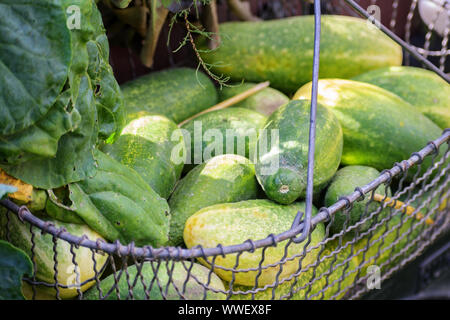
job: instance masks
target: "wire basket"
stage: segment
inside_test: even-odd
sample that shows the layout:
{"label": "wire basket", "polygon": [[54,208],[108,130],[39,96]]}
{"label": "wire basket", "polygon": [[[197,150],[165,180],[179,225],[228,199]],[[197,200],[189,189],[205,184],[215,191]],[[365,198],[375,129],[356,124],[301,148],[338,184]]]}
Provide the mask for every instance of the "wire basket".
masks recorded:
{"label": "wire basket", "polygon": [[[450,230],[449,201],[450,195],[449,178],[450,129],[445,129],[443,134],[403,161],[382,172],[378,178],[340,199],[330,207],[322,208],[313,216],[308,208],[297,216],[290,229],[280,234],[272,234],[263,239],[250,239],[240,244],[208,248],[196,247],[189,249],[170,247],[159,248],[137,247],[132,243],[125,245],[118,242],[109,243],[84,235],[79,237],[66,230],[36,217],[24,206],[20,207],[8,200],[1,200],[0,230],[5,230],[1,236],[14,244],[17,238],[10,230],[18,228],[29,235],[25,246],[35,266],[34,273],[25,279],[24,292],[29,299],[71,298],[86,299],[233,299],[356,299],[375,287],[418,256],[440,236]],[[404,42],[386,27],[381,28],[404,46],[408,61],[419,61],[445,78],[448,28],[442,38],[442,47],[437,51],[430,48],[434,26],[429,24],[422,52]],[[330,11],[354,9],[361,15],[372,16],[355,2],[349,1],[327,2],[324,9]],[[411,1],[404,38],[408,41],[408,31],[411,27],[418,1]],[[36,262],[40,255],[53,262],[51,270],[36,270]],[[343,231],[333,234],[330,230],[338,215],[344,218]],[[318,51],[316,47],[313,83],[318,81]],[[320,224],[326,235],[318,240],[313,234]],[[363,214],[358,221],[352,220],[352,213],[362,208]],[[307,203],[312,203],[312,183],[308,184]],[[50,240],[45,252],[38,246],[44,238]],[[320,1],[315,1],[316,22],[320,14]],[[242,262],[250,257],[255,262],[251,267]],[[292,6],[295,1],[273,1],[286,4]],[[307,171],[312,172],[313,161],[309,161]],[[392,1],[393,8],[398,8],[399,1]],[[432,57],[439,57],[437,65],[433,64]],[[391,23],[390,28],[396,32],[396,23]],[[424,167],[423,161],[428,159],[430,166]],[[280,255],[274,260],[274,248]],[[317,46],[321,37],[316,35]],[[316,108],[314,98],[311,107]],[[369,6],[377,2],[370,1]]]}

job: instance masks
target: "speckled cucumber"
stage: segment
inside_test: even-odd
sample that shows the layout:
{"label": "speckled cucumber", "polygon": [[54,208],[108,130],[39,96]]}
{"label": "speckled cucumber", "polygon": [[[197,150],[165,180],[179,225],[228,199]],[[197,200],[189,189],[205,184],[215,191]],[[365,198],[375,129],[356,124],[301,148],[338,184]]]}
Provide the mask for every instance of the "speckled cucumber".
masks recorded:
{"label": "speckled cucumber", "polygon": [[259,131],[264,125],[267,119],[265,116],[255,111],[243,108],[227,108],[206,113],[195,118],[180,127],[185,130],[186,148],[190,150],[190,164],[195,165],[203,162],[215,156],[223,154],[237,154],[250,159],[253,158]]}
{"label": "speckled cucumber", "polygon": [[188,68],[176,68],[152,73],[128,82],[121,86],[127,112],[146,111],[164,115],[176,123],[178,123],[192,116],[217,103],[217,92],[215,87],[211,80],[201,72]]}
{"label": "speckled cucumber", "polygon": [[[234,107],[245,108],[256,111],[264,115],[269,116],[277,109],[289,101],[289,99],[286,95],[279,91],[270,87],[268,87],[257,93],[232,106]],[[218,91],[219,95],[219,100],[223,101],[243,92],[255,86],[257,83],[250,83],[246,83],[238,84],[228,87],[224,87]]]}
{"label": "speckled cucumber", "polygon": [[[256,240],[265,238],[271,234],[278,234],[290,229],[298,211],[305,211],[305,203],[295,203],[284,206],[268,200],[248,200],[239,202],[224,204],[218,204],[201,209],[188,219],[184,231],[184,240],[188,248],[200,245],[206,248],[214,247],[220,244],[225,246],[240,244],[249,239]],[[241,269],[256,268],[256,271],[240,272],[234,273],[235,283],[248,286],[254,286],[258,272],[258,267],[262,260],[262,247],[252,252],[244,252],[239,257],[239,265],[236,267],[236,254],[216,257],[214,272],[226,281],[231,281],[233,274],[216,266]],[[318,253],[318,249],[313,249],[301,257],[306,241],[298,244],[291,243],[287,251],[287,257],[292,259],[282,264],[282,270],[279,277],[281,279],[290,275],[297,271],[302,257],[302,266],[306,266],[314,261]],[[280,243],[275,247],[269,247],[265,249],[264,260],[261,266],[266,266],[281,261],[285,253],[287,240]],[[281,266],[277,265],[261,269],[261,273],[258,277],[258,287],[274,283]],[[308,246],[310,249],[322,241],[325,234],[323,224],[318,224],[311,234],[311,241]],[[198,259],[201,263],[208,265],[204,260]],[[313,216],[318,211],[313,207]],[[298,253],[299,257],[292,257]]]}
{"label": "speckled cucumber", "polygon": [[[344,140],[344,146],[342,156],[342,165],[361,165],[370,166],[379,170],[391,168],[394,164],[410,157],[412,153],[422,149],[429,142],[439,137],[442,131],[439,127],[409,104],[396,95],[379,87],[366,83],[351,80],[333,79],[319,79],[318,101],[333,112],[339,120],[343,130]],[[309,98],[311,93],[311,82],[299,89],[293,99],[302,99]],[[430,159],[426,159],[422,168],[427,168],[430,163]],[[409,171],[413,174],[416,166]]]}
{"label": "speckled cucumber", "polygon": [[169,237],[169,243],[174,246],[183,244],[183,232],[186,220],[197,211],[203,208],[214,204],[225,203],[257,198],[259,194],[259,187],[255,175],[254,165],[247,159],[238,155],[222,155],[215,157],[191,170],[184,178],[180,180],[169,200],[169,205],[171,209],[171,215]]}
{"label": "speckled cucumber", "polygon": [[[139,266],[140,274],[136,265],[129,266],[126,271],[128,275],[130,284],[136,281],[134,288],[130,290],[127,280],[127,276],[124,271],[118,281],[117,289],[112,289],[115,284],[114,275],[110,275],[100,282],[100,287],[102,291],[102,296],[96,286],[89,290],[84,296],[84,300],[96,300],[100,299],[111,300],[119,300],[117,290],[121,299],[126,299],[132,291],[132,300],[179,300],[183,299],[190,300],[222,300],[226,297],[223,293],[224,287],[220,278],[205,267],[196,263],[174,262],[155,264],[146,261],[144,264]],[[209,289],[205,290],[206,286],[220,292],[215,292]],[[142,286],[144,281],[146,287]],[[169,271],[171,275],[169,278]]]}
{"label": "speckled cucumber", "polygon": [[396,94],[415,107],[422,113],[443,129],[450,127],[450,85],[435,73],[431,71],[414,67],[401,66],[399,67],[388,67],[375,70],[365,73],[352,79],[373,84]]}
{"label": "speckled cucumber", "polygon": [[172,153],[176,148],[184,143],[183,137],[176,124],[172,121],[164,116],[150,113],[143,111],[128,115],[127,123],[117,140],[112,144],[107,144],[102,147],[102,151],[123,164],[137,171],[146,182],[162,197],[167,199],[173,190],[176,182],[180,178],[184,163],[184,159],[180,156],[173,156]]}
{"label": "speckled cucumber", "polygon": [[[9,233],[9,242],[23,250],[32,258],[32,253],[31,249],[34,243],[34,257],[36,277],[38,280],[51,284],[55,283],[54,275],[55,273],[54,253],[53,248],[54,244],[52,235],[48,234],[40,234],[37,228],[34,228],[34,238],[32,243],[31,239],[32,235],[28,224],[24,223],[14,214],[9,214],[9,220],[7,223],[6,214],[4,208],[0,210],[0,238],[6,239],[6,230],[8,227]],[[88,248],[82,247],[78,248],[72,248],[75,253],[77,266],[73,262],[74,257],[71,252],[71,244],[62,240],[58,240],[56,246],[58,265],[56,265],[58,284],[67,286],[72,284],[72,288],[67,288],[59,287],[59,297],[64,299],[72,298],[78,295],[76,285],[94,278],[95,275],[93,257],[93,252]],[[94,241],[98,239],[104,240],[101,236],[86,226],[74,224],[65,223],[54,220],[47,220],[58,228],[64,227],[71,235],[80,237],[86,235],[89,239]],[[36,285],[37,296],[45,296],[49,298],[56,298],[56,292],[55,288],[42,285]],[[107,262],[107,255],[99,253],[95,253],[96,265],[96,269],[100,276],[103,265]],[[92,280],[83,285],[80,289],[84,291],[94,285],[96,281]],[[33,290],[24,290],[27,299],[31,299]],[[78,273],[79,279],[76,278]]]}
{"label": "speckled cucumber", "polygon": [[[365,166],[356,166],[348,166],[341,169],[336,173],[327,189],[325,196],[325,206],[329,207],[336,202],[342,197],[347,196],[354,192],[356,187],[361,187],[369,183],[375,179],[380,175],[379,171],[373,168]],[[366,195],[364,200],[355,202],[349,214],[349,220],[347,214],[341,210],[334,214],[334,219],[330,227],[330,233],[338,233],[344,229],[344,224],[347,228],[360,221],[362,217],[365,218],[380,207],[380,203],[373,201],[367,205],[371,197],[371,193]],[[375,219],[379,221],[388,214],[388,209],[385,209],[358,227],[359,233],[366,231],[371,225]],[[386,192],[384,183],[376,189],[376,193],[385,196]],[[348,232],[354,234],[356,229]],[[390,190],[388,187],[388,196],[390,196]]]}
{"label": "speckled cucumber", "polygon": [[[305,99],[300,101],[292,101],[281,107],[270,116],[258,141],[257,160],[255,164],[255,168],[258,180],[268,198],[283,204],[288,204],[305,195],[306,188],[310,113],[310,101]],[[340,162],[343,144],[342,131],[340,124],[331,111],[318,104],[317,106],[314,175],[314,188],[316,192],[320,191],[329,181],[337,170]],[[278,133],[278,141],[272,137],[272,133]]]}
{"label": "speckled cucumber", "polygon": [[[302,85],[312,80],[314,29],[314,17],[310,15],[260,22],[232,22],[220,24],[221,44],[216,50],[200,52],[205,62],[211,64],[213,72],[231,77],[232,80],[240,81],[242,79],[255,82],[269,80],[272,87],[287,93],[293,92]],[[401,47],[364,19],[342,16],[324,15],[322,19],[320,62],[320,78],[350,78],[367,71],[383,67],[402,65],[402,52]],[[197,45],[201,48],[206,44],[203,38]]]}
{"label": "speckled cucumber", "polygon": [[[270,287],[264,290],[257,292],[254,297],[255,300],[277,300],[281,299],[302,300],[319,300],[341,299],[352,286],[356,276],[356,272],[353,272],[358,265],[358,261],[356,257],[352,257],[349,247],[341,250],[337,247],[335,242],[328,242],[320,256],[320,261],[316,267],[316,260],[308,266],[302,267],[303,272],[299,274],[296,282],[294,278],[281,284],[274,289]],[[232,296],[230,300],[253,300],[251,292],[246,294],[237,294]],[[241,291],[245,292],[254,291],[254,287],[235,285],[232,291]],[[339,251],[334,254],[333,251]],[[312,281],[311,285],[307,284]],[[340,281],[341,276],[343,280]]]}

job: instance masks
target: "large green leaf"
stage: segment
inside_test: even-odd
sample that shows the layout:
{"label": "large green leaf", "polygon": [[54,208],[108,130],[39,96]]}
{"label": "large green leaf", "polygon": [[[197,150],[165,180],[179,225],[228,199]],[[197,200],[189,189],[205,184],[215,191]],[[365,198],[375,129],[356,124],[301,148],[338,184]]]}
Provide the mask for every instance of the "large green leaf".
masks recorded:
{"label": "large green leaf", "polygon": [[[80,30],[72,30],[72,36],[74,43],[73,51],[76,52],[72,64],[71,75],[76,75],[78,70],[86,70],[88,74],[95,92],[95,101],[98,115],[99,137],[105,140],[109,139],[113,142],[115,136],[119,135],[125,123],[125,114],[122,95],[118,84],[115,78],[111,67],[109,63],[109,46],[107,37],[106,37],[101,15],[94,3],[89,0],[63,0],[66,6],[77,5],[80,9],[81,15],[84,19]],[[72,76],[70,79],[71,87],[77,88],[76,77]]]}
{"label": "large green leaf", "polygon": [[88,72],[93,84],[96,89],[96,102],[99,124],[99,136],[101,139],[114,141],[120,133],[125,124],[125,112],[122,93],[120,87],[115,78],[111,67],[109,63],[109,47],[107,38],[103,31],[103,24],[101,24],[101,17],[99,12],[97,12],[100,21],[98,27],[101,33],[97,35],[96,39],[88,42],[87,47],[89,58],[89,63]]}
{"label": "large green leaf", "polygon": [[0,135],[10,135],[32,125],[46,114],[53,104],[61,91],[66,81],[71,59],[71,43],[69,30],[65,27],[66,23],[66,17],[60,1],[52,0],[0,0],[0,124]]}
{"label": "large green leaf", "polygon": [[25,252],[15,247],[6,241],[0,240],[0,300],[23,300],[24,298],[22,291],[22,279],[24,274],[31,275],[33,271],[32,263],[31,261]]}
{"label": "large green leaf", "polygon": [[129,243],[133,240],[138,246],[149,245],[157,247],[167,244],[169,227],[169,207],[166,200],[162,198],[132,169],[118,162],[100,151],[96,151],[95,156],[98,161],[98,170],[94,176],[69,185],[70,194],[69,196],[72,202],[72,207],[81,219],[91,228],[110,241],[119,240],[123,243]]}
{"label": "large green leaf", "polygon": [[74,106],[82,116],[80,123],[76,130],[63,135],[59,141],[56,156],[53,158],[47,158],[27,161],[17,165],[1,165],[2,169],[10,175],[38,188],[49,189],[60,187],[69,183],[82,180],[95,173],[95,162],[93,154],[93,149],[97,139],[97,117],[93,95],[93,91],[88,77],[85,75],[80,78],[78,95],[72,99],[76,99]]}
{"label": "large green leaf", "polygon": [[[111,141],[116,133],[120,133],[124,122],[124,112],[122,96],[108,61],[109,49],[100,14],[94,2],[90,0],[61,0],[63,11],[70,6],[77,6],[80,10],[81,23],[79,29],[74,29],[70,31],[73,55],[64,93],[64,98],[68,100],[51,108],[43,120],[25,132],[19,132],[16,136],[0,137],[0,166],[9,174],[27,183],[39,188],[50,189],[57,188],[67,184],[85,179],[95,174],[94,158],[92,152],[100,133],[100,138]],[[53,25],[54,28],[68,29],[64,20],[64,25]]]}
{"label": "large green leaf", "polygon": [[13,165],[39,158],[46,158],[55,157],[57,152],[58,142],[62,135],[74,130],[79,124],[81,117],[77,109],[68,110],[70,95],[70,90],[65,90],[58,98],[56,102],[49,111],[47,115],[34,124],[23,130],[7,136],[0,136],[0,163]]}

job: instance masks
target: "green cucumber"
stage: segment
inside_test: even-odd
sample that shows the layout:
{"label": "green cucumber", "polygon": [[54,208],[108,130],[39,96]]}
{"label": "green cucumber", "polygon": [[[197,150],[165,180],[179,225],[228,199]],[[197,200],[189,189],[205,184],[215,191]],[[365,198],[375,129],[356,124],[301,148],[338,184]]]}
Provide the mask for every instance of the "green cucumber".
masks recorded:
{"label": "green cucumber", "polygon": [[255,151],[257,137],[260,129],[263,127],[267,119],[264,115],[252,110],[241,108],[227,108],[206,113],[195,118],[184,124],[181,128],[185,130],[186,148],[190,150],[190,163],[195,165],[203,162],[215,156],[225,154],[237,154],[247,158],[252,159]]}
{"label": "green cucumber", "polygon": [[[351,257],[350,246],[342,250],[338,250],[335,241],[327,243],[323,252],[321,253],[319,262],[315,261],[310,265],[303,267],[303,271],[298,277],[280,284],[275,288],[269,287],[264,290],[259,289],[252,299],[252,293],[242,294],[236,294],[231,297],[231,300],[277,300],[281,299],[302,300],[320,300],[341,299],[352,286],[356,276],[356,272],[353,272],[358,265],[358,261],[356,257]],[[242,291],[244,292],[255,291],[254,287],[235,285],[232,291]],[[340,280],[341,276],[343,280]]]}
{"label": "green cucumber", "polygon": [[[311,102],[307,100],[292,101],[281,107],[270,116],[264,128],[264,134],[259,134],[257,158],[255,165],[257,178],[268,198],[283,204],[288,204],[305,195],[307,179],[308,145],[309,138],[310,106]],[[315,192],[319,192],[329,181],[337,170],[340,162],[343,142],[341,125],[331,111],[318,104],[317,106],[314,175],[314,186]],[[273,138],[272,134],[278,132],[278,140]]]}
{"label": "green cucumber", "polygon": [[[391,168],[394,164],[410,157],[412,153],[421,150],[429,142],[439,137],[442,131],[439,127],[409,104],[396,95],[379,87],[358,81],[337,79],[320,79],[318,90],[318,102],[333,111],[342,126],[344,138],[344,146],[342,156],[342,165],[363,165],[382,170]],[[311,82],[297,91],[293,99],[304,99],[310,97],[311,91]],[[428,156],[421,168],[426,169],[432,161]],[[410,171],[412,173],[417,167],[413,167]]]}
{"label": "green cucumber", "polygon": [[[266,116],[270,116],[275,110],[289,101],[289,99],[286,95],[279,91],[270,87],[267,87],[259,92],[232,106],[234,107],[245,108],[256,111]],[[246,83],[240,84],[233,85],[235,86],[223,87],[219,92],[219,100],[223,101],[254,87],[257,83],[250,83]]]}
{"label": "green cucumber", "polygon": [[[341,169],[336,173],[327,189],[325,196],[325,206],[329,207],[336,202],[342,197],[347,196],[354,192],[356,187],[361,187],[369,183],[380,176],[379,171],[371,167],[354,165],[345,167]],[[347,214],[341,210],[335,213],[333,222],[330,227],[330,233],[338,233],[343,230],[344,226],[349,227],[360,221],[362,217],[366,217],[376,210],[380,207],[380,203],[373,201],[368,205],[368,203],[371,197],[371,193],[365,195],[365,200],[354,202],[351,210],[349,214],[350,219],[347,218]],[[361,232],[367,231],[375,219],[380,220],[387,214],[388,209],[385,209],[371,219],[369,219],[357,229]],[[377,194],[385,195],[385,185],[381,184],[376,190]],[[354,228],[350,233],[355,235]],[[390,196],[390,191],[388,187],[388,196]]]}
{"label": "green cucumber", "polygon": [[373,84],[394,93],[418,109],[423,114],[443,129],[450,127],[450,85],[435,73],[431,71],[420,68],[403,66],[397,67],[389,67],[375,70],[365,73],[352,79]]}
{"label": "green cucumber", "polygon": [[[130,266],[123,272],[118,271],[115,277],[119,277],[117,283],[117,289],[113,288],[116,282],[114,275],[110,275],[100,282],[100,286],[103,295],[101,295],[97,287],[94,287],[88,291],[84,297],[85,300],[96,300],[100,299],[111,300],[118,300],[118,291],[121,299],[126,299],[132,293],[132,300],[179,300],[183,299],[190,300],[223,300],[226,296],[223,294],[224,288],[223,284],[219,277],[203,266],[195,263],[179,262],[164,262],[158,263],[147,262],[139,266],[139,272],[137,264]],[[130,284],[136,283],[132,289],[128,286],[128,280]],[[216,292],[205,288],[204,285],[218,291]]]}
{"label": "green cucumber", "polygon": [[177,68],[156,72],[154,72],[123,84],[121,87],[124,98],[126,109],[129,114],[138,111],[146,111],[164,115],[176,123],[179,123],[188,118],[216,104],[217,102],[217,92],[215,87],[211,80],[201,72],[187,68]]}
{"label": "green cucumber", "polygon": [[[200,210],[188,219],[184,231],[184,239],[188,249],[200,245],[206,248],[214,247],[220,244],[225,246],[240,244],[249,239],[256,240],[265,238],[271,234],[278,234],[289,230],[298,212],[306,210],[304,203],[294,203],[286,206],[275,203],[269,200],[249,200],[233,203],[213,205]],[[244,252],[239,257],[239,265],[236,266],[236,254],[229,254],[225,256],[216,256],[214,272],[224,280],[229,282],[234,276],[235,284],[254,286],[259,271],[238,272],[232,273],[219,267],[245,269],[258,267],[262,260],[262,247],[252,252]],[[264,260],[261,266],[266,266],[281,261],[287,249],[287,258],[293,258],[281,264],[282,270],[278,278],[282,279],[296,272],[299,267],[300,259],[303,258],[301,266],[306,266],[315,261],[318,253],[318,248],[307,252],[303,257],[302,253],[307,240],[299,244],[291,243],[288,249],[284,248],[289,240],[285,240],[272,247],[265,248]],[[261,269],[261,273],[258,277],[258,287],[274,283],[281,266],[277,265],[265,269]],[[323,224],[319,223],[311,234],[311,241],[308,246],[310,249],[323,240],[325,233]],[[198,259],[202,264],[209,265],[202,259]],[[318,211],[313,207],[313,216]],[[298,253],[300,257],[292,257]]]}
{"label": "green cucumber", "polygon": [[[255,82],[259,82],[269,80],[272,87],[287,93],[291,93],[312,79],[314,32],[314,17],[310,15],[260,22],[228,22],[220,25],[221,45],[215,50],[208,50],[200,51],[201,56],[204,61],[212,66],[212,72],[228,76],[235,81],[245,80]],[[384,67],[402,65],[402,52],[401,47],[366,20],[358,18],[343,16],[323,15],[321,27],[320,72],[320,78],[350,78],[367,71]],[[200,38],[197,46],[201,49],[206,48],[206,39]]]}
{"label": "green cucumber", "polygon": [[203,208],[214,204],[232,202],[257,198],[259,191],[258,184],[255,175],[254,165],[247,159],[238,155],[223,155],[215,157],[191,170],[177,185],[169,201],[171,212],[169,239],[169,244],[176,246],[183,244],[183,232],[186,220],[197,211]]}
{"label": "green cucumber", "polygon": [[133,169],[162,197],[167,199],[170,195],[177,181],[180,177],[184,164],[183,159],[175,159],[172,155],[174,148],[178,145],[184,143],[182,133],[177,134],[178,128],[174,122],[162,115],[150,114],[144,111],[128,115],[128,121],[117,140],[112,144],[106,144],[102,147],[102,151],[116,160]]}
{"label": "green cucumber", "polygon": [[[95,257],[96,263],[96,271],[101,275],[101,270],[103,266],[107,261],[107,255],[103,253],[95,253],[90,249],[85,247],[71,248],[71,244],[63,240],[57,240],[56,248],[58,265],[54,264],[53,236],[49,234],[41,234],[38,228],[33,228],[34,235],[33,242],[29,224],[24,223],[14,214],[9,214],[9,221],[6,216],[6,210],[0,210],[0,238],[7,240],[6,233],[8,229],[9,234],[8,241],[28,254],[33,260],[35,264],[35,274],[38,281],[42,281],[50,284],[54,284],[55,266],[57,270],[57,280],[59,285],[73,285],[69,288],[59,287],[59,297],[64,299],[78,296],[77,285],[87,281],[84,285],[78,288],[83,292],[95,284],[95,274],[93,257]],[[46,220],[59,228],[64,227],[71,235],[80,237],[86,235],[89,239],[94,241],[98,239],[104,240],[100,235],[84,225],[80,225],[60,222],[55,220]],[[50,287],[43,285],[36,285],[36,294],[51,297],[56,297],[56,291],[54,287]],[[24,291],[27,299],[31,299],[32,290]],[[74,257],[71,253],[72,248],[76,257],[75,259],[77,266],[73,262]],[[34,244],[33,255],[31,250]],[[79,277],[79,281],[77,281],[77,272]]]}

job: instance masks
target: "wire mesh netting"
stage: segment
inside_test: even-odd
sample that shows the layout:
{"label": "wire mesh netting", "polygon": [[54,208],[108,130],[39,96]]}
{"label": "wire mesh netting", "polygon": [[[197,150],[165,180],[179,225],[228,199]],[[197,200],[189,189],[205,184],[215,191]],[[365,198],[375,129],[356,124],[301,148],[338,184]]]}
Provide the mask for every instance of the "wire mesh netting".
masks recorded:
{"label": "wire mesh netting", "polygon": [[[0,210],[1,238],[25,249],[34,264],[34,273],[24,280],[24,295],[30,299],[195,299],[356,299],[378,285],[415,258],[438,237],[450,230],[449,201],[450,196],[449,177],[450,130],[446,129],[442,135],[403,161],[384,171],[370,183],[357,187],[353,193],[341,198],[330,207],[320,209],[310,217],[301,220],[302,216],[298,215],[291,228],[280,234],[272,234],[263,239],[252,239],[230,246],[182,248],[167,247],[161,248],[137,247],[133,244],[107,243],[96,238],[96,234],[85,229],[67,230],[33,215],[26,207],[20,207],[8,200],[2,200]],[[400,1],[392,1],[388,28],[413,45],[417,52],[436,65],[441,74],[447,71],[448,19],[443,31],[438,28],[441,9],[432,21],[422,17],[419,8],[422,2],[411,0],[406,11],[400,11]],[[301,1],[260,1],[257,5],[258,15],[269,18],[311,13],[308,3]],[[324,12],[344,14],[352,1],[329,1],[324,4]],[[423,43],[413,43],[412,28],[424,28]],[[406,13],[403,33],[397,21]],[[366,8],[382,1],[360,1]],[[419,62],[406,53],[405,64]],[[442,1],[442,7],[447,9],[448,1]]]}

